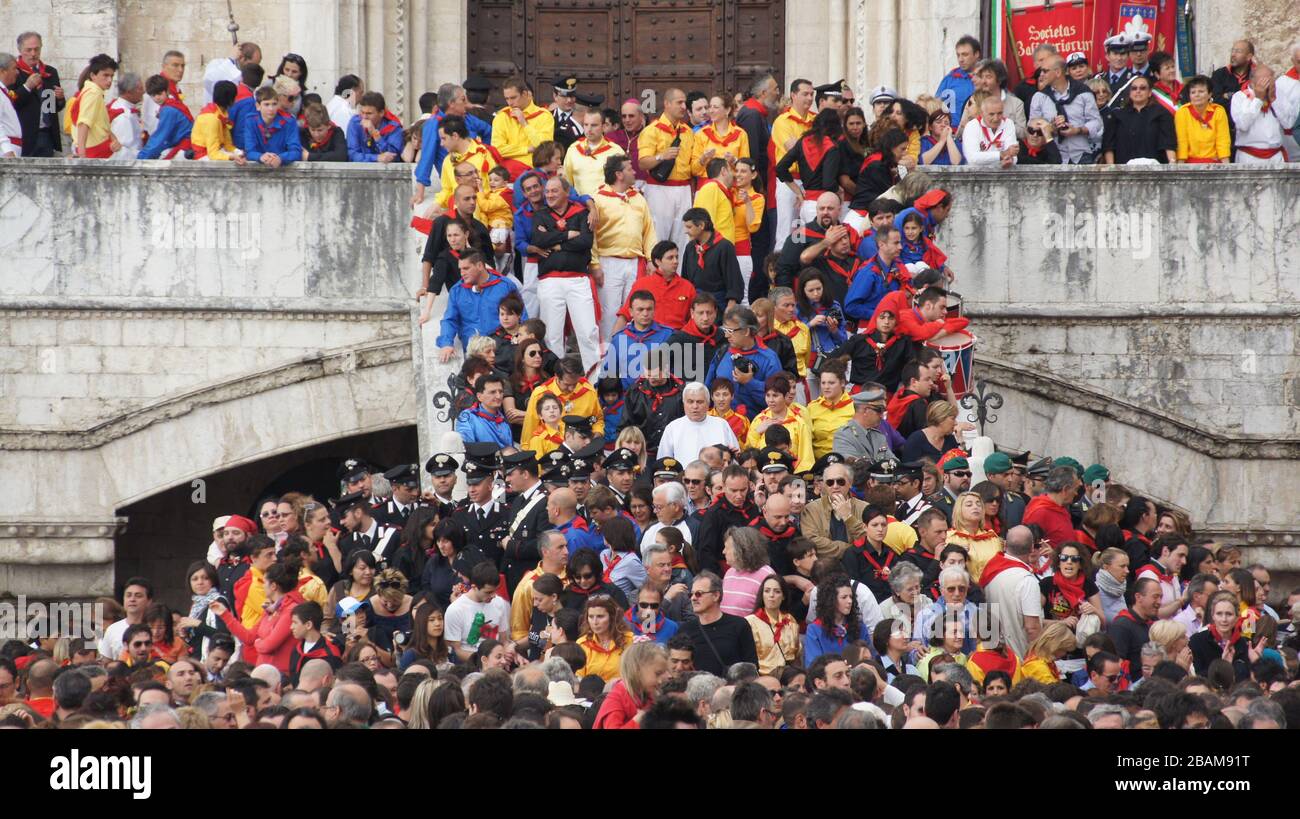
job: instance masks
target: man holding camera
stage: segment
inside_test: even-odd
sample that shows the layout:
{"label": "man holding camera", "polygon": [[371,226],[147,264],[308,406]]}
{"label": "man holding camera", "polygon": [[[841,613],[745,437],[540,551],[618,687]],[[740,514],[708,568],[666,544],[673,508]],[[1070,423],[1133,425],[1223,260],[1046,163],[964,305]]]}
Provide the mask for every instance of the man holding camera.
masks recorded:
{"label": "man holding camera", "polygon": [[704,383],[711,384],[719,377],[733,381],[736,385],[736,392],[733,398],[733,408],[752,420],[766,406],[764,386],[769,377],[782,371],[779,360],[771,350],[757,344],[758,321],[753,311],[746,307],[737,306],[727,309],[724,318],[723,331],[728,340],[728,348],[719,352],[711,364]]}

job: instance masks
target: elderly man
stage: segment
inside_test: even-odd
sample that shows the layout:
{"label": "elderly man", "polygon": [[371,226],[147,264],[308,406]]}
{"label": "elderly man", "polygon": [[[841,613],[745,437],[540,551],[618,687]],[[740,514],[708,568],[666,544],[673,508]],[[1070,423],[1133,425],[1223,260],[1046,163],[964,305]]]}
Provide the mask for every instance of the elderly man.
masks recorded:
{"label": "elderly man", "polygon": [[[1043,610],[1038,578],[1034,574],[1031,564],[1036,548],[1033,532],[1026,526],[1017,526],[1008,531],[1005,541],[1005,551],[994,556],[983,568],[979,581],[991,609],[994,628],[1000,629],[1000,635],[1019,657],[1024,657],[1030,644],[1038,637],[1042,627]],[[940,589],[946,594],[944,576],[941,572]]]}
{"label": "elderly man", "polygon": [[818,500],[805,506],[800,522],[803,533],[813,544],[817,551],[818,558],[831,558],[837,560],[853,543],[866,538],[866,528],[861,518],[867,504],[851,495],[852,471],[846,464],[839,463],[828,466],[823,474],[823,494]]}
{"label": "elderly man", "polygon": [[694,646],[694,662],[697,669],[724,678],[732,664],[739,662],[759,663],[750,625],[744,618],[724,613],[721,609],[722,580],[711,571],[703,571],[693,582],[691,594],[692,605],[696,618],[683,624],[678,634],[691,640]]}
{"label": "elderly man", "polygon": [[714,500],[710,492],[710,466],[702,460],[696,460],[687,464],[683,477],[683,482],[686,487],[688,495],[687,504],[687,515],[698,521]]}
{"label": "elderly man", "polygon": [[[939,575],[940,597],[928,606],[917,613],[913,627],[913,638],[925,645],[931,645],[930,641],[937,636],[942,636],[944,624],[955,620],[960,612],[963,635],[963,653],[969,656],[977,648],[977,629],[974,622],[979,612],[978,607],[968,599],[971,580],[966,570],[955,565],[942,570]],[[924,597],[918,596],[918,604]]]}
{"label": "elderly man", "polygon": [[696,617],[692,609],[689,587],[682,583],[673,584],[671,580],[673,569],[673,555],[667,546],[655,542],[642,547],[641,554],[647,577],[643,589],[655,589],[662,595],[660,613],[679,625]]}
{"label": "elderly man", "polygon": [[1239,164],[1283,164],[1286,160],[1283,141],[1285,133],[1296,121],[1300,100],[1290,94],[1285,98],[1280,98],[1277,92],[1275,72],[1269,66],[1258,64],[1252,69],[1250,83],[1231,96],[1229,112],[1235,128],[1235,162]]}
{"label": "elderly man", "polygon": [[660,529],[671,526],[681,531],[686,542],[694,543],[694,533],[688,523],[686,513],[687,491],[682,483],[674,481],[657,485],[653,491],[653,509],[658,521],[646,529],[641,541],[641,549],[655,542],[655,535]]}
{"label": "elderly man", "polygon": [[[110,129],[118,141],[120,148],[113,155],[113,159],[134,159],[143,147],[142,136],[143,128],[142,123],[141,104],[146,98],[143,78],[132,72],[124,72],[118,78],[118,97],[111,102],[108,107],[111,122]],[[0,54],[0,76],[3,76],[3,56]]]}
{"label": "elderly man", "polygon": [[1064,543],[1078,538],[1068,509],[1077,496],[1081,483],[1074,469],[1068,466],[1052,467],[1044,483],[1044,493],[1036,496],[1029,501],[1023,516],[1023,524],[1037,524],[1054,549]]}
{"label": "elderly man", "polygon": [[605,548],[603,538],[596,532],[590,528],[588,522],[577,514],[577,497],[570,488],[559,488],[550,493],[547,500],[547,514],[551,525],[564,536],[570,556],[580,548],[588,548],[598,553]]}
{"label": "elderly man", "polygon": [[1004,102],[998,97],[988,96],[981,103],[981,115],[968,123],[962,133],[962,147],[968,163],[972,165],[997,165],[1004,169],[1016,165],[1019,151],[1014,125],[1010,119],[1004,117]]}
{"label": "elderly man", "polygon": [[28,31],[17,35],[17,75],[12,82],[5,81],[10,99],[20,122],[21,140],[13,145],[21,148],[20,155],[26,157],[52,157],[55,151],[61,150],[61,132],[58,114],[66,104],[65,95],[57,69],[41,61],[43,39],[39,33]]}
{"label": "elderly man", "polygon": [[328,696],[327,703],[322,710],[322,714],[333,728],[358,728],[368,726],[372,713],[371,699],[365,688],[356,683],[342,683],[333,687]]}
{"label": "elderly man", "polygon": [[846,458],[876,461],[888,459],[896,460],[887,436],[881,429],[887,402],[886,390],[881,384],[867,383],[853,398],[855,412],[853,418],[834,434],[833,450]]}
{"label": "elderly man", "polygon": [[739,444],[731,427],[724,419],[709,414],[710,396],[708,388],[703,383],[693,382],[685,386],[682,392],[682,403],[685,414],[667,424],[660,438],[657,453],[658,457],[673,457],[683,461],[697,460],[700,452],[707,447],[720,444],[732,449],[737,449]]}
{"label": "elderly man", "polygon": [[546,342],[550,350],[565,350],[565,316],[572,322],[585,372],[590,372],[600,360],[600,332],[596,319],[596,303],[587,271],[591,260],[593,237],[587,209],[569,199],[569,184],[562,176],[547,179],[544,189],[545,207],[537,210],[534,216],[531,244],[548,253],[539,262],[538,296],[540,303],[540,317],[547,327]]}
{"label": "elderly man", "polygon": [[1085,84],[1067,76],[1065,59],[1058,54],[1047,59],[1039,83],[1040,91],[1032,97],[1029,114],[1030,119],[1040,118],[1052,123],[1055,129],[1056,141],[1064,164],[1077,164],[1089,153],[1091,140],[1102,133],[1102,120],[1094,96]]}
{"label": "elderly man", "polygon": [[[1026,111],[1030,97],[1026,96],[1024,102],[1017,94],[1009,93],[1006,88],[1007,72],[1005,64],[999,59],[990,58],[978,62],[973,72],[973,82],[976,93],[968,98],[961,112],[960,120],[954,126],[955,132],[962,133],[969,122],[981,115],[979,104],[980,94],[996,96],[1004,102],[1004,116],[1011,121],[1016,131],[1017,138],[1024,138],[1027,125]],[[1050,52],[1036,52],[1036,60],[1040,62],[1056,55],[1054,50]],[[1026,88],[1029,94],[1038,92],[1035,87],[1029,84]],[[1032,75],[1027,79],[1032,84]]]}

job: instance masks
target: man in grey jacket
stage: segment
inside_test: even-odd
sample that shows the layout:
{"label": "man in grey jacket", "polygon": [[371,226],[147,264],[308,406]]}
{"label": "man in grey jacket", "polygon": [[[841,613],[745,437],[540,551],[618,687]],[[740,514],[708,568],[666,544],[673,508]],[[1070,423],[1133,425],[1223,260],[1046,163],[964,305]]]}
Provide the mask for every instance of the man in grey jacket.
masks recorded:
{"label": "man in grey jacket", "polygon": [[879,384],[867,383],[853,398],[855,413],[852,419],[836,432],[833,439],[833,450],[846,458],[876,461],[883,459],[897,460],[891,449],[885,433],[879,429],[888,398],[885,388]]}
{"label": "man in grey jacket", "polygon": [[1067,76],[1066,61],[1059,55],[1052,55],[1045,62],[1039,84],[1040,90],[1031,99],[1029,119],[1041,118],[1052,123],[1056,131],[1056,140],[1064,164],[1080,164],[1091,153],[1091,140],[1102,133],[1103,124],[1095,98],[1086,85]]}

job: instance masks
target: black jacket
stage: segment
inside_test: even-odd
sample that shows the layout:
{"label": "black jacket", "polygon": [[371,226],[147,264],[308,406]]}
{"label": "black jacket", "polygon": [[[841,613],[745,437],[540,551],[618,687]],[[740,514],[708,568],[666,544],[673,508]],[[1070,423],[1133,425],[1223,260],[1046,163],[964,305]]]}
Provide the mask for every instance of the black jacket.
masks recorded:
{"label": "black jacket", "polygon": [[[557,273],[586,273],[591,261],[593,235],[588,223],[588,211],[579,204],[566,200],[564,210],[558,214],[548,207],[539,208],[535,213],[532,239],[530,243],[542,249],[550,249],[551,253],[539,262],[539,279]],[[567,237],[570,231],[577,231],[579,235],[573,238]]]}
{"label": "black jacket", "polygon": [[1169,163],[1166,151],[1176,151],[1175,129],[1172,116],[1160,105],[1153,101],[1139,111],[1129,106],[1113,107],[1104,132],[1102,148],[1103,152],[1114,152],[1114,164],[1124,164],[1135,158],[1152,158],[1163,164]]}
{"label": "black jacket", "polygon": [[672,421],[684,416],[684,407],[682,398],[683,382],[680,378],[670,378],[661,386],[653,386],[647,378],[641,377],[629,388],[624,397],[624,406],[620,430],[635,426],[642,430],[650,450],[657,449],[665,427]]}
{"label": "black jacket", "polygon": [[747,498],[744,506],[739,508],[731,506],[724,497],[720,499],[705,512],[700,523],[699,537],[693,543],[700,569],[718,573],[723,555],[723,543],[727,530],[733,527],[744,527],[761,514],[760,510],[752,500]]}
{"label": "black jacket", "polygon": [[693,375],[683,372],[676,372],[675,375],[687,381],[703,381],[708,368],[719,349],[725,345],[725,336],[719,325],[715,325],[710,335],[701,335],[693,321],[689,321],[684,327],[673,332],[666,342],[670,350],[677,349],[686,350],[685,345],[696,345],[703,348],[702,352],[698,349],[695,356],[683,356],[683,370],[687,365],[701,364],[705,370]]}
{"label": "black jacket", "polygon": [[16,97],[13,103],[19,122],[23,139],[22,156],[33,156],[37,146],[37,134],[41,130],[42,108],[47,106],[47,101],[54,104],[54,113],[50,115],[45,131],[50,137],[54,151],[61,151],[61,113],[70,97],[58,101],[54,96],[54,89],[61,86],[58,70],[48,64],[44,66],[46,74],[41,86],[34,91],[28,90],[25,84],[31,73],[20,68],[15,82],[11,89]]}
{"label": "black jacket", "polygon": [[[1222,649],[1208,628],[1191,636],[1188,644],[1192,654],[1195,673],[1201,676],[1207,676],[1209,667],[1214,660],[1222,659]],[[1250,665],[1248,644],[1245,637],[1240,637],[1234,642],[1232,664],[1236,681],[1241,682],[1250,678]]]}
{"label": "black jacket", "polygon": [[914,344],[908,337],[894,334],[883,351],[878,351],[876,345],[882,342],[879,331],[868,334],[860,332],[850,336],[846,342],[827,354],[826,358],[850,357],[851,366],[851,382],[857,386],[870,381],[884,385],[890,394],[896,392],[901,376],[901,370],[912,357],[915,350]]}
{"label": "black jacket", "polygon": [[805,152],[806,137],[797,141],[795,145],[783,155],[782,159],[777,163],[775,172],[779,182],[786,183],[793,181],[791,168],[797,163],[800,176],[800,182],[805,192],[814,191],[837,191],[839,186],[838,181],[842,168],[842,157],[838,145],[833,145],[820,157],[816,167],[812,165]]}
{"label": "black jacket", "polygon": [[303,148],[308,151],[308,162],[349,162],[346,139],[343,129],[332,127],[328,138],[324,144],[313,147],[313,141],[309,129],[305,127],[300,127],[300,142]]}
{"label": "black jacket", "polygon": [[696,242],[689,242],[685,249],[682,262],[682,276],[694,285],[698,293],[722,294],[723,302],[717,306],[720,316],[727,306],[726,301],[741,303],[744,297],[744,284],[733,243],[714,232],[710,244],[704,249]]}
{"label": "black jacket", "polygon": [[1115,644],[1118,656],[1129,663],[1129,677],[1134,683],[1142,677],[1141,658],[1141,648],[1149,641],[1149,629],[1151,621],[1144,621],[1130,608],[1122,611],[1111,621],[1106,632]]}
{"label": "black jacket", "polygon": [[790,338],[780,333],[773,332],[758,339],[761,344],[775,353],[784,371],[798,379],[797,359],[793,344]]}
{"label": "black jacket", "polygon": [[533,504],[526,515],[521,514],[530,501],[522,494],[514,498],[507,507],[505,517],[508,538],[502,559],[502,570],[506,577],[507,590],[513,596],[514,590],[524,575],[540,562],[540,554],[536,543],[537,535],[544,531],[554,528],[547,514],[547,503],[545,487],[540,487],[535,491],[543,497]]}
{"label": "black jacket", "polygon": [[867,157],[856,176],[856,191],[849,207],[855,210],[865,211],[871,202],[897,184],[899,177],[896,165],[888,164],[878,152]]}
{"label": "black jacket", "polygon": [[1059,165],[1063,163],[1059,148],[1054,140],[1044,143],[1037,156],[1032,156],[1029,152],[1029,147],[1026,141],[1020,140],[1020,152],[1018,156],[1018,165]]}
{"label": "black jacket", "polygon": [[[458,262],[451,252],[445,236],[446,230],[450,217],[443,215],[433,221],[422,259],[433,266],[430,276],[428,291],[435,296],[459,280]],[[470,246],[491,255],[491,243],[490,234],[486,226],[471,216],[469,222],[471,231]]]}

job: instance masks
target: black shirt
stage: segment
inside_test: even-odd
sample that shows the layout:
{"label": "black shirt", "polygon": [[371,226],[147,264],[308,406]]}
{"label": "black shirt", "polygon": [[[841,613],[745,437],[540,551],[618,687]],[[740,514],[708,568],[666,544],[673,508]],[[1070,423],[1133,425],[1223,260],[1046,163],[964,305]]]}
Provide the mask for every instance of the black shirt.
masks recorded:
{"label": "black shirt", "polygon": [[[915,350],[914,344],[908,337],[895,334],[885,340],[878,329],[870,334],[856,333],[850,336],[846,342],[827,354],[828,359],[848,355],[851,361],[850,380],[856,386],[870,381],[884,385],[890,394],[896,391],[901,377],[901,370],[912,357]],[[878,350],[877,344],[885,344],[884,350]]]}
{"label": "black shirt", "polygon": [[805,145],[810,137],[805,137],[797,142],[782,158],[777,164],[775,171],[777,177],[783,184],[793,181],[791,167],[797,163],[800,176],[800,182],[805,192],[826,191],[836,191],[839,185],[838,181],[842,168],[842,159],[839,147],[835,145],[826,148],[814,166],[805,152]]}
{"label": "black shirt", "polygon": [[1173,119],[1161,105],[1151,102],[1140,111],[1128,106],[1113,108],[1103,136],[1103,152],[1113,152],[1115,164],[1124,164],[1135,158],[1152,158],[1165,165],[1169,161],[1166,152],[1176,150],[1175,133]]}
{"label": "black shirt", "polygon": [[327,161],[332,162],[349,162],[346,139],[342,129],[332,126],[328,136],[324,143],[318,145],[314,143],[308,128],[300,126],[300,143],[308,153],[308,161],[313,162]]}
{"label": "black shirt", "polygon": [[758,663],[751,627],[744,618],[724,613],[719,620],[707,625],[701,624],[698,619],[682,624],[679,634],[691,639],[694,645],[694,665],[697,670],[708,672],[725,679],[731,665],[740,662]]}
{"label": "black shirt", "polygon": [[698,292],[714,295],[722,294],[722,302],[718,306],[719,314],[726,310],[728,300],[740,304],[744,298],[744,286],[734,246],[731,242],[714,232],[707,246],[702,246],[697,242],[687,243],[682,264],[682,276],[694,286]]}

